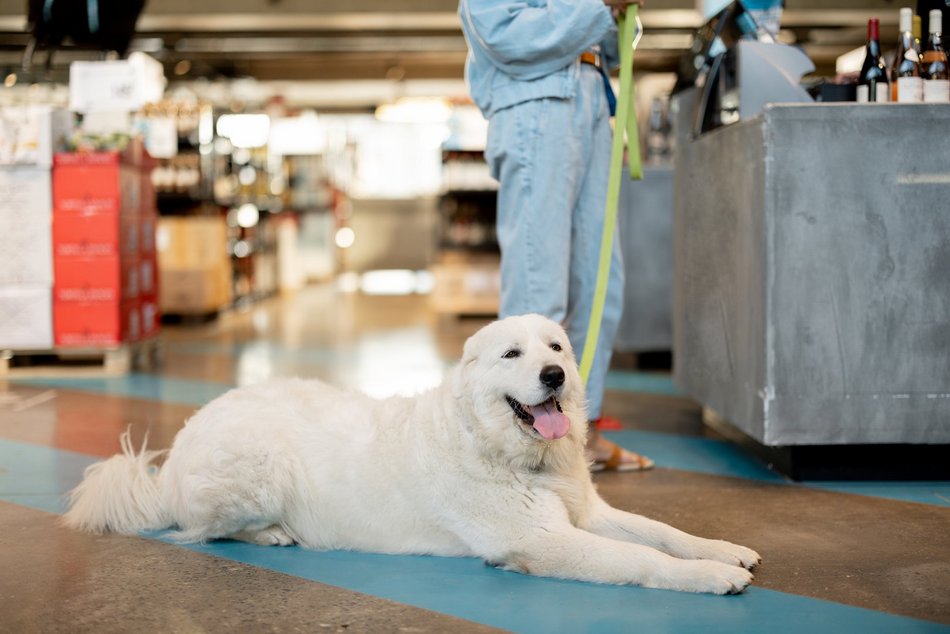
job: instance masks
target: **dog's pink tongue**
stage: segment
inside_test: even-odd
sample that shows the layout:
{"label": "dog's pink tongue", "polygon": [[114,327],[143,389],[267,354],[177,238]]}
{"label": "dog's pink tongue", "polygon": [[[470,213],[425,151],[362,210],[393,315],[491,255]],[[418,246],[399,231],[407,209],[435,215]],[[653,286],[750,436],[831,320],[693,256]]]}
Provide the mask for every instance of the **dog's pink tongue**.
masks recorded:
{"label": "dog's pink tongue", "polygon": [[557,409],[553,399],[539,405],[530,407],[530,412],[534,417],[533,428],[544,438],[548,440],[553,440],[561,438],[567,434],[570,426],[570,420],[566,415]]}

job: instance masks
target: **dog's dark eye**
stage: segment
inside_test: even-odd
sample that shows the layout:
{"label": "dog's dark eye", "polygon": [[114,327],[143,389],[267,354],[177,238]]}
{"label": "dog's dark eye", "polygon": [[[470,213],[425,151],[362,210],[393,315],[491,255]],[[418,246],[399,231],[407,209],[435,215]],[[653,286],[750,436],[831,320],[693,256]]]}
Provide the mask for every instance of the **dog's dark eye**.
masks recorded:
{"label": "dog's dark eye", "polygon": [[508,359],[520,357],[521,351],[517,349],[509,349],[502,357]]}
{"label": "dog's dark eye", "polygon": [[559,343],[555,342],[551,344],[550,343],[550,348],[555,351],[558,352],[562,351],[562,347]]}

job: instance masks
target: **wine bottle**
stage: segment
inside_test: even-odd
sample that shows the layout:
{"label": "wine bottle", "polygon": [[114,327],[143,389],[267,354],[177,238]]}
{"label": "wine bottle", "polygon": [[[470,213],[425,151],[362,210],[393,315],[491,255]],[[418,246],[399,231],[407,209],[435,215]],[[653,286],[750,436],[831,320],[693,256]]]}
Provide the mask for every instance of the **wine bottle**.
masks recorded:
{"label": "wine bottle", "polygon": [[913,103],[922,101],[923,83],[921,76],[921,61],[920,54],[914,43],[912,28],[913,20],[913,12],[911,8],[901,8],[899,15],[899,28],[900,32],[891,73],[891,100],[896,102]]}
{"label": "wine bottle", "polygon": [[866,48],[866,55],[859,78],[859,83],[857,87],[857,102],[887,102],[890,91],[887,76],[888,74],[881,55],[881,49],[879,39],[879,19],[873,18],[868,20],[868,38]]}
{"label": "wine bottle", "polygon": [[938,8],[929,12],[928,40],[922,56],[923,96],[923,101],[928,103],[939,102],[950,102],[950,69],[947,54],[943,47],[942,34],[942,12]]}

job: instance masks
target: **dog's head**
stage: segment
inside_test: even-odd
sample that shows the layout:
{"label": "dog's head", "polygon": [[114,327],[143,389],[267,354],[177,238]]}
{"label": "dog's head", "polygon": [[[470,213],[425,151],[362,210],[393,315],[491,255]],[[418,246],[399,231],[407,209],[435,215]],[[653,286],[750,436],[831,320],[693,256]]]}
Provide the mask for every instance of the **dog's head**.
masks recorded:
{"label": "dog's head", "polygon": [[576,453],[586,437],[585,395],[571,345],[563,328],[555,322],[539,315],[523,315],[496,321],[481,329],[466,342],[461,363],[455,376],[454,392],[457,398],[471,407],[471,429],[486,450],[533,469],[561,454]]}

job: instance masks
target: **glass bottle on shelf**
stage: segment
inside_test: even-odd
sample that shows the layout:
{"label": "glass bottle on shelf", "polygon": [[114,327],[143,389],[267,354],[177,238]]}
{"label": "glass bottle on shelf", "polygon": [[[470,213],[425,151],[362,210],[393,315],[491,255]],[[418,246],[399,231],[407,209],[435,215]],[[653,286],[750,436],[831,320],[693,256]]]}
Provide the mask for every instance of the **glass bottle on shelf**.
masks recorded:
{"label": "glass bottle on shelf", "polygon": [[927,45],[922,54],[923,82],[923,101],[929,103],[937,103],[950,102],[950,71],[947,54],[943,46],[942,35],[942,12],[938,8],[929,12],[929,20]]}
{"label": "glass bottle on shelf", "polygon": [[871,18],[868,22],[868,36],[865,59],[861,71],[857,88],[857,102],[887,102],[890,92],[886,69],[882,58],[879,37],[879,19]]}
{"label": "glass bottle on shelf", "polygon": [[899,33],[898,44],[891,72],[891,100],[904,103],[913,103],[922,101],[923,97],[922,93],[923,89],[921,74],[921,64],[920,53],[915,45],[912,31],[913,19],[913,12],[911,8],[901,8],[899,15]]}

